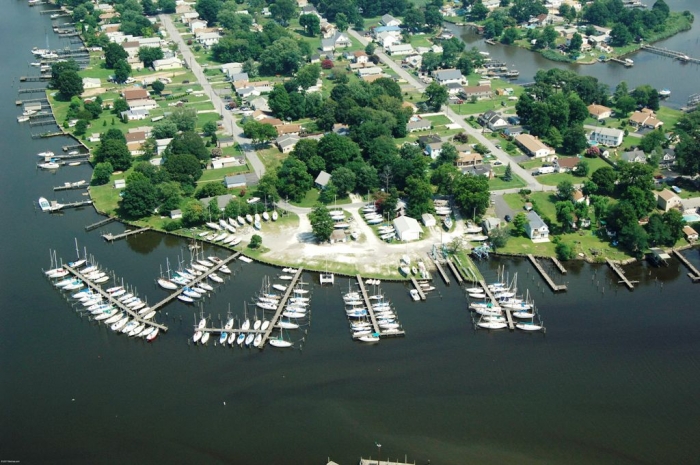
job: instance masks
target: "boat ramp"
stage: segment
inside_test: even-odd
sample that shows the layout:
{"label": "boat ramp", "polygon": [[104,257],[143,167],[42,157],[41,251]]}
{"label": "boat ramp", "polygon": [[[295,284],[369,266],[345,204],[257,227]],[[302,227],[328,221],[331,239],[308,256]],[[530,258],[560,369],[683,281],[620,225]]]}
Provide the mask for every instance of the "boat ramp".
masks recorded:
{"label": "boat ramp", "polygon": [[142,233],[147,231],[151,229],[150,227],[146,227],[133,230],[128,230],[123,233],[114,235],[110,233],[104,234],[102,236],[106,241],[111,242],[125,238],[129,236]]}
{"label": "boat ramp", "polygon": [[679,261],[685,265],[690,271],[688,275],[692,282],[695,283],[700,282],[700,271],[682,255],[679,251],[674,249],[673,253]]}
{"label": "boat ramp", "polygon": [[[566,285],[559,285],[555,284],[548,274],[541,265],[536,258],[531,254],[526,255],[530,261],[550,287],[554,292],[564,291],[568,290]],[[557,261],[561,270],[564,267]]]}
{"label": "boat ramp", "polygon": [[625,276],[624,271],[620,268],[618,264],[614,262],[607,258],[606,257],[606,262],[613,271],[620,279],[619,283],[624,283],[630,290],[634,290],[634,284]]}

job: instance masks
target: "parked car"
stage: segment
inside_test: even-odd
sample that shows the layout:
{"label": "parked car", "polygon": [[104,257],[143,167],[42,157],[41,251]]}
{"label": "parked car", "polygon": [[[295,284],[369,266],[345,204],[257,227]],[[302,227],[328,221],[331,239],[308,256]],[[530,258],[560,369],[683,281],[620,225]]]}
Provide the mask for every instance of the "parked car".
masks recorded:
{"label": "parked car", "polygon": [[509,223],[512,219],[510,215],[505,215],[504,220],[505,218],[505,221]]}

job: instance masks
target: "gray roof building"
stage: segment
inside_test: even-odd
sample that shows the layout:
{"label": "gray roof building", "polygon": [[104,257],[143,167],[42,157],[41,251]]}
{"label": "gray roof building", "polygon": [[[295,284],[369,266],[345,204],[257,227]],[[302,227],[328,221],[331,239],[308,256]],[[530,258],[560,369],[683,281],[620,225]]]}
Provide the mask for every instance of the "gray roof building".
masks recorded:
{"label": "gray roof building", "polygon": [[321,171],[318,175],[314,182],[320,188],[325,188],[331,178],[330,174],[324,171]]}

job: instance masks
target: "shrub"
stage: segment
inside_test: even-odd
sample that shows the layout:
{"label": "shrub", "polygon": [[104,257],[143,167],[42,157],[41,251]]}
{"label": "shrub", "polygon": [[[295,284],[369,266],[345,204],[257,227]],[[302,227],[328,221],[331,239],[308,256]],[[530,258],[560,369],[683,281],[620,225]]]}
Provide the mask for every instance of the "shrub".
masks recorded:
{"label": "shrub", "polygon": [[178,220],[165,220],[162,226],[162,229],[169,232],[174,231],[181,228],[182,226],[180,221]]}
{"label": "shrub", "polygon": [[249,244],[248,247],[252,249],[256,249],[260,247],[262,244],[262,238],[260,235],[254,234],[256,235],[253,235]]}

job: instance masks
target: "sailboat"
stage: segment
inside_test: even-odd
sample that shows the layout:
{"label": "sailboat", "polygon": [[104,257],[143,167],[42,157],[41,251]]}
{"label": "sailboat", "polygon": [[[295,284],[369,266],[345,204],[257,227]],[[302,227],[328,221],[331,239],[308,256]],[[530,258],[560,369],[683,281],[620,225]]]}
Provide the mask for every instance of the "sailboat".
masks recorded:
{"label": "sailboat", "polygon": [[272,211],[271,217],[272,221],[277,221],[278,217],[278,213],[277,213],[276,209]]}
{"label": "sailboat", "polygon": [[269,344],[275,347],[282,348],[287,348],[292,346],[293,344],[291,342],[284,339],[283,332],[281,329],[280,332],[275,338],[270,338],[269,340]]}

